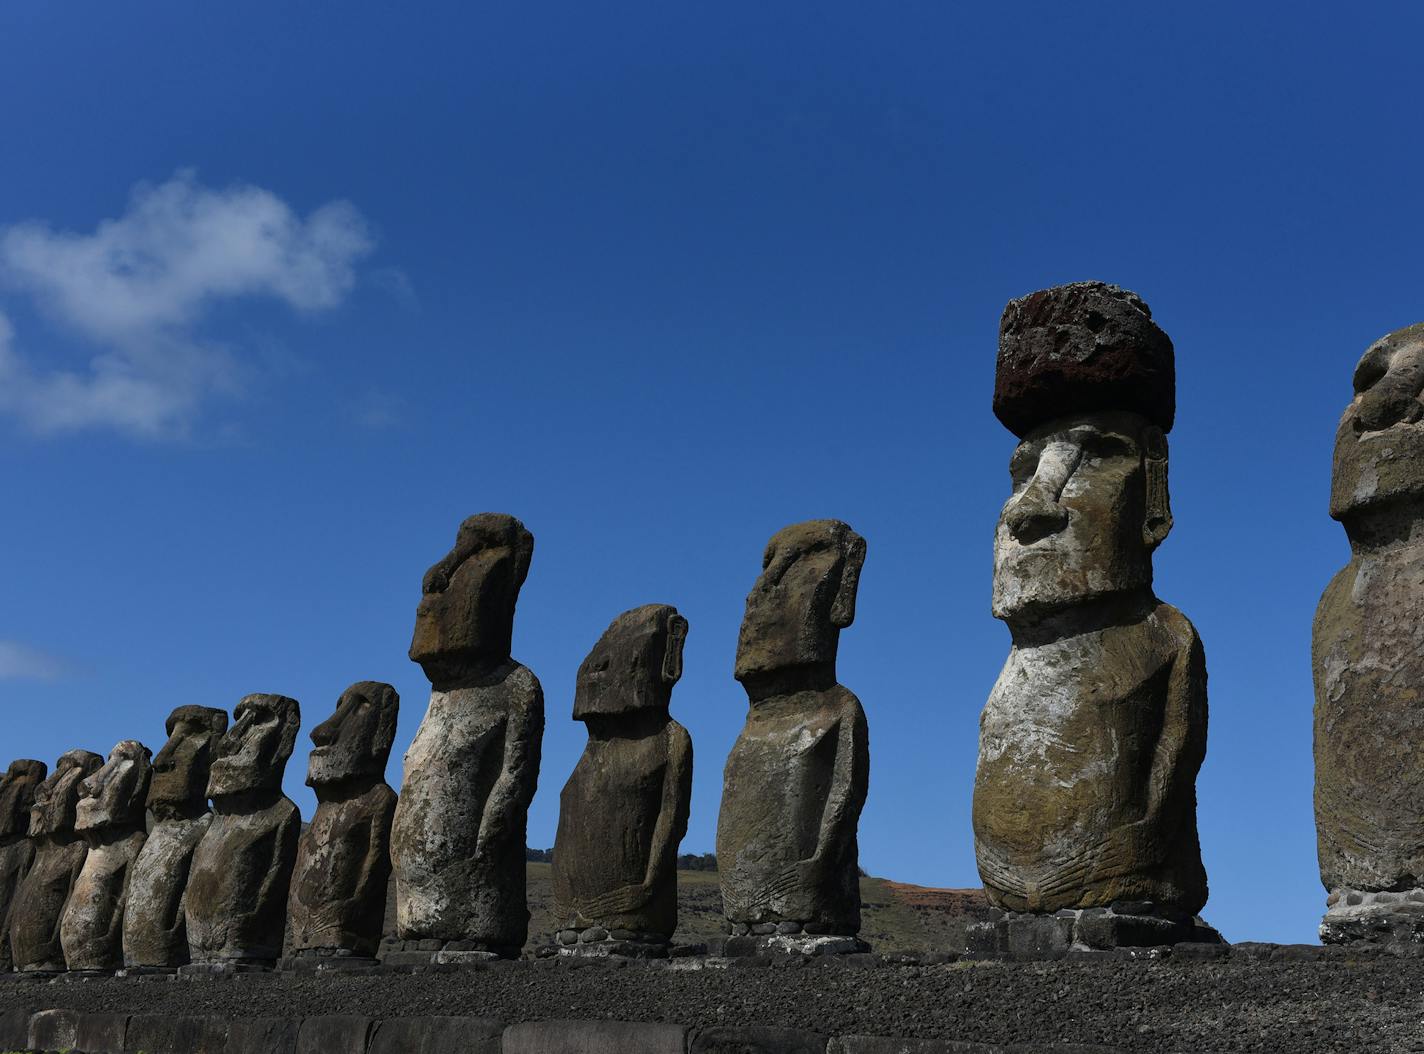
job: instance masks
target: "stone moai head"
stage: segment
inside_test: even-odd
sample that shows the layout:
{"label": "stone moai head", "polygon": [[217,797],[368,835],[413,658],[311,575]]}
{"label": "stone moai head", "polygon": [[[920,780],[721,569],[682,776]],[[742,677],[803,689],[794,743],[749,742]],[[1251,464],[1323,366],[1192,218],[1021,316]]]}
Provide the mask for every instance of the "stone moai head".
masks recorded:
{"label": "stone moai head", "polygon": [[100,831],[109,828],[143,824],[145,807],[151,774],[151,751],[140,742],[133,740],[123,740],[114,747],[104,765],[80,781],[75,828],[77,832]]}
{"label": "stone moai head", "polygon": [[992,608],[995,618],[1031,622],[1059,610],[1151,586],[1152,554],[1172,528],[1167,479],[1167,433],[1173,422],[1175,403],[1174,349],[1168,336],[1152,321],[1150,309],[1135,293],[1102,283],[1084,281],[1037,292],[1007,304],[1001,323],[993,412],[1021,440],[1010,462],[1013,492],[1001,511],[996,534]]}
{"label": "stone moai head", "polygon": [[853,623],[858,583],[866,552],[865,540],[841,520],[810,520],[781,529],[771,538],[764,553],[762,573],[749,593],[739,634],[734,674],[749,690],[767,677],[799,669],[834,669],[840,630]]}
{"label": "stone moai head", "polygon": [[1336,435],[1330,508],[1330,515],[1344,524],[1351,537],[1383,535],[1382,540],[1424,517],[1424,385],[1424,323],[1417,323],[1381,338],[1368,348],[1354,371],[1354,398],[1343,414]]}
{"label": "stone moai head", "polygon": [[235,722],[221,738],[211,767],[207,793],[210,798],[280,788],[285,766],[292,753],[300,723],[300,709],[296,699],[274,694],[253,694],[242,698],[234,712]]}
{"label": "stone moai head", "polygon": [[36,788],[30,815],[30,836],[72,833],[75,825],[77,805],[80,797],[80,786],[84,779],[103,765],[104,760],[100,755],[84,750],[70,750],[57,759],[54,771]]}
{"label": "stone moai head", "polygon": [[689,623],[672,606],[653,603],[624,612],[613,621],[580,666],[577,675],[573,716],[575,720],[653,711],[667,711],[673,687],[682,675],[682,656]]}
{"label": "stone moai head", "polygon": [[399,696],[393,686],[382,682],[362,681],[349,686],[339,698],[335,713],[311,732],[310,737],[315,747],[310,756],[306,784],[315,787],[339,784],[364,777],[379,778],[384,773],[395,736],[399,707]]}
{"label": "stone moai head", "polygon": [[160,817],[177,811],[202,811],[206,801],[211,766],[221,738],[230,723],[227,713],[221,709],[185,704],[174,709],[166,720],[165,728],[168,738],[153,761],[147,803]]}
{"label": "stone moai head", "polygon": [[29,759],[11,761],[7,771],[0,781],[0,838],[23,836],[29,832],[30,812],[37,788],[49,771],[45,762]]}
{"label": "stone moai head", "polygon": [[409,657],[420,665],[435,688],[451,685],[510,659],[514,610],[532,558],[533,536],[518,519],[505,514],[485,513],[469,517],[461,525],[452,551],[429,569],[424,578]]}

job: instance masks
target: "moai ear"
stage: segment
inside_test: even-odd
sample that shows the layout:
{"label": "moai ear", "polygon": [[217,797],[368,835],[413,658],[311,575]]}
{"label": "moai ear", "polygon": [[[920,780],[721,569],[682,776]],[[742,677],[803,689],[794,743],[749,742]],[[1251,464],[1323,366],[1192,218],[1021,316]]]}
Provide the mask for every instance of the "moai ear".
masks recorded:
{"label": "moai ear", "polygon": [[843,544],[843,561],[840,581],[831,610],[831,624],[838,628],[848,627],[854,620],[859,577],[864,563],[866,552],[866,543],[863,537],[848,529]]}
{"label": "moai ear", "polygon": [[680,679],[683,669],[683,651],[688,628],[688,621],[681,615],[675,613],[669,616],[667,628],[667,640],[662,671],[664,681],[669,684],[674,684]]}
{"label": "moai ear", "polygon": [[1155,549],[1168,535],[1173,525],[1168,488],[1168,451],[1166,437],[1158,426],[1147,426],[1142,435],[1143,460],[1146,482],[1145,515],[1143,529],[1143,541],[1149,550]]}

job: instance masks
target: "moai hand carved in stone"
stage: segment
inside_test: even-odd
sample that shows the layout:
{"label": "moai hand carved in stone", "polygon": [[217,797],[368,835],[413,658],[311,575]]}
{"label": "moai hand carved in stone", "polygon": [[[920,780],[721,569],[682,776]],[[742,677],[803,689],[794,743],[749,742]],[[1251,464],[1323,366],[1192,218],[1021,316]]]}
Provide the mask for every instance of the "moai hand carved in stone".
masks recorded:
{"label": "moai hand carved in stone", "polygon": [[125,968],[132,970],[170,971],[190,962],[185,913],[186,892],[194,853],[211,822],[207,790],[211,766],[229,719],[225,710],[186,704],[173,710],[166,721],[167,741],[154,759],[146,804],[154,823],[133,867],[123,925],[122,945]]}
{"label": "moai hand carved in stone", "polygon": [[[1152,554],[1170,530],[1165,433],[1174,422],[1174,348],[1140,297],[1118,287],[1092,282],[1052,288],[1009,302],[1001,324],[994,412],[1021,439],[1009,466],[1014,491],[1000,513],[996,535],[992,610],[1010,629],[1013,647],[981,717],[973,816],[979,870],[991,902],[1011,912],[1047,915],[1071,908],[1029,942],[1097,947],[1203,939],[1215,932],[1191,922],[1208,897],[1195,821],[1195,778],[1205,752],[1207,724],[1206,675],[1202,643],[1187,618],[1152,594]],[[1077,918],[1077,909],[1110,909]]]}
{"label": "moai hand carved in stone", "polygon": [[104,766],[81,782],[75,829],[90,847],[63,914],[60,934],[66,965],[70,971],[111,972],[122,966],[122,927],[132,869],[146,839],[145,806],[150,779],[150,751],[139,741],[126,740],[116,744]]}
{"label": "moai hand carved in stone", "polygon": [[36,788],[30,814],[29,835],[34,844],[34,859],[12,901],[10,938],[14,969],[25,972],[52,973],[66,970],[60,936],[60,923],[73,886],[79,874],[88,851],[87,843],[75,832],[76,810],[82,781],[105,762],[100,755],[84,750],[71,750],[58,758],[54,771]]}
{"label": "moai hand carved in stone", "polygon": [[311,738],[316,747],[310,755],[307,784],[314,788],[320,804],[300,841],[289,906],[293,954],[302,957],[373,960],[381,940],[390,874],[390,833],[398,796],[383,779],[396,730],[400,698],[392,685],[367,680],[352,685],[339,698],[335,714],[312,731]]}
{"label": "moai hand carved in stone", "polygon": [[[865,540],[840,520],[814,520],[787,527],[772,537],[765,551],[761,574],[748,597],[739,637],[734,674],[749,697],[749,715],[726,763],[717,835],[717,852],[724,913],[735,934],[784,935],[783,940],[810,952],[852,951],[864,946],[854,939],[860,924],[857,827],[869,784],[868,724],[857,697],[837,682],[835,666],[840,630],[853,622],[859,578],[865,556]],[[836,936],[840,941],[795,938],[800,933]]]}
{"label": "moai hand carved in stone", "polygon": [[1329,895],[1320,934],[1327,943],[1362,941],[1415,945],[1424,939],[1424,592],[1424,456],[1424,322],[1387,335],[1367,349],[1354,374],[1355,395],[1340,421],[1335,444],[1330,514],[1346,528],[1352,558],[1327,586],[1316,613],[1313,631],[1315,799],[1320,875]]}
{"label": "moai hand carved in stone", "polygon": [[409,655],[421,665],[433,688],[429,706],[405,759],[404,780],[394,819],[392,842],[399,936],[406,941],[442,941],[445,960],[494,954],[516,956],[527,935],[525,839],[528,806],[536,790],[543,726],[543,692],[533,673],[510,657],[514,608],[532,558],[533,537],[520,521],[508,515],[488,513],[470,517],[460,526],[455,547],[426,573]]}
{"label": "moai hand carved in stone", "polygon": [[586,723],[590,740],[560,796],[560,813],[553,859],[553,893],[561,946],[584,953],[662,954],[677,925],[677,852],[688,823],[692,772],[692,742],[685,728],[668,714],[672,690],[681,673],[687,622],[672,606],[653,604],[633,609],[616,618],[578,669],[573,717]]}
{"label": "moai hand carved in stone", "polygon": [[234,712],[234,723],[221,738],[210,772],[208,794],[213,803],[213,818],[194,852],[184,906],[192,967],[270,967],[280,956],[283,945],[287,902],[300,832],[300,811],[281,791],[281,781],[301,723],[298,701],[281,695],[255,694],[242,698]]}
{"label": "moai hand carved in stone", "polygon": [[46,776],[48,769],[43,761],[23,759],[11,762],[0,784],[0,974],[13,970],[9,934],[10,911],[14,897],[34,858],[34,846],[29,836],[30,813],[36,789]]}

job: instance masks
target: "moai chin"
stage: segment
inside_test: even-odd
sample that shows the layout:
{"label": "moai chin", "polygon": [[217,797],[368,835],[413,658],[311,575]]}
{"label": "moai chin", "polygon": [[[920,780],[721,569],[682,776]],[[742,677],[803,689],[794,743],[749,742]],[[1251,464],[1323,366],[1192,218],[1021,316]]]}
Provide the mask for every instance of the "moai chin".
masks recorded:
{"label": "moai chin", "polygon": [[682,656],[688,623],[673,607],[654,603],[625,612],[613,621],[578,669],[573,716],[588,725],[588,743],[562,793],[552,869],[559,944],[573,952],[648,955],[663,953],[677,926],[677,852],[688,823],[693,759],[690,734],[668,714],[672,690],[682,672]]}
{"label": "moai chin", "polygon": [[867,721],[857,697],[837,682],[835,665],[840,631],[853,622],[858,583],[866,552],[865,540],[841,520],[814,520],[783,528],[766,545],[762,572],[748,596],[736,654],[735,675],[750,699],[747,720],[727,760],[717,834],[717,852],[724,913],[734,934],[767,936],[805,952],[854,951],[864,947],[855,937],[860,925],[857,826],[868,788],[869,761]]}
{"label": "moai chin", "polygon": [[34,858],[34,846],[29,836],[30,812],[37,786],[45,779],[48,769],[44,762],[30,759],[13,760],[0,782],[0,973],[10,972],[13,968],[10,951],[9,927],[11,906],[15,895]]}
{"label": "moai chin", "polygon": [[1208,898],[1195,821],[1195,779],[1205,752],[1207,711],[1204,652],[1190,621],[1152,592],[1152,554],[1171,528],[1165,433],[1174,422],[1174,348],[1137,294],[1104,283],[1084,282],[1044,290],[1008,303],[1001,322],[994,413],[1020,440],[1009,465],[1013,492],[1000,513],[995,539],[992,612],[1011,629],[1012,649],[982,715],[972,817],[979,870],[991,902],[1010,912],[1052,916],[1030,944],[1101,947],[1211,939],[1215,933],[1191,920]]}
{"label": "moai chin", "polygon": [[69,896],[87,855],[88,845],[74,829],[81,782],[105,762],[100,755],[84,750],[72,750],[60,756],[53,770],[34,791],[29,822],[29,836],[34,845],[34,858],[12,901],[10,941],[14,968],[22,972],[53,973],[66,970],[60,935],[60,925]]}
{"label": "moai chin", "polygon": [[300,726],[300,709],[297,700],[271,693],[244,696],[234,711],[234,722],[218,742],[217,755],[211,763],[207,792],[213,803],[213,816],[193,855],[185,901],[185,922],[192,970],[272,966],[282,952],[289,889],[300,831],[298,807],[282,794],[281,781]]}
{"label": "moai chin", "polygon": [[154,823],[133,866],[124,916],[122,939],[124,966],[130,970],[171,971],[190,962],[185,913],[186,892],[194,853],[211,821],[207,791],[211,765],[229,721],[226,711],[194,704],[175,707],[164,724],[168,739],[153,760],[146,805]]}
{"label": "moai chin", "polygon": [[399,697],[392,685],[367,680],[349,686],[339,699],[334,715],[311,731],[312,750],[306,783],[315,790],[319,805],[300,841],[289,906],[293,955],[303,958],[373,959],[381,940],[390,874],[390,833],[398,796],[383,779],[397,726]]}
{"label": "moai chin", "polygon": [[1354,397],[1340,420],[1335,443],[1330,515],[1344,525],[1352,556],[1325,589],[1316,613],[1313,629],[1315,800],[1320,875],[1329,897],[1319,935],[1327,944],[1360,941],[1414,946],[1424,939],[1424,686],[1424,604],[1417,587],[1424,569],[1424,322],[1391,333],[1370,346],[1354,371]]}
{"label": "moai chin", "polygon": [[510,657],[514,608],[532,558],[533,535],[513,516],[489,513],[469,517],[460,526],[454,548],[426,572],[410,652],[433,685],[428,709],[404,760],[404,779],[393,825],[392,842],[399,936],[406,942],[443,942],[438,955],[445,961],[489,955],[516,956],[527,937],[525,838],[528,807],[536,789],[543,727],[543,692],[533,673]]}
{"label": "moai chin", "polygon": [[122,928],[133,865],[146,841],[145,805],[150,779],[150,750],[136,740],[124,740],[116,744],[104,766],[80,782],[75,829],[87,842],[89,849],[62,916],[60,937],[67,968],[74,972],[111,972],[122,966]]}

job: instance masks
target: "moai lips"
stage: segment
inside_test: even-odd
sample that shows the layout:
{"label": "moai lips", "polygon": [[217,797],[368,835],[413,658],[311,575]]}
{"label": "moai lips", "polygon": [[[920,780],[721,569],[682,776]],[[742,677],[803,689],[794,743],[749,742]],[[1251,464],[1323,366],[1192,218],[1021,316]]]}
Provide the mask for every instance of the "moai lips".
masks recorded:
{"label": "moai lips", "polygon": [[380,944],[390,872],[390,831],[398,797],[383,778],[396,729],[399,706],[398,693],[388,684],[363,680],[349,687],[339,699],[335,713],[310,733],[316,748],[310,755],[307,782],[315,790],[319,803],[311,824],[300,839],[289,905],[293,952],[311,954],[371,957]]}
{"label": "moai lips", "polygon": [[460,526],[455,547],[426,573],[410,651],[433,685],[429,706],[405,759],[404,781],[393,824],[392,853],[396,883],[398,933],[403,940],[459,942],[459,952],[517,954],[527,935],[525,844],[527,811],[537,784],[543,726],[543,692],[532,672],[509,657],[515,605],[532,557],[533,537],[515,517],[489,513],[470,517]]}
{"label": "moai lips", "polygon": [[667,942],[677,927],[676,855],[689,818],[693,747],[687,731],[668,713],[673,686],[681,675],[687,621],[671,606],[654,604],[633,609],[616,618],[578,669],[573,717],[588,725],[589,741],[562,793],[552,870],[555,910],[564,943],[587,951],[591,942],[575,943],[580,930],[624,931],[640,939]]}
{"label": "moai lips", "polygon": [[271,966],[282,952],[287,901],[300,831],[300,817],[297,807],[281,793],[281,782],[301,721],[298,701],[281,695],[255,694],[242,698],[234,712],[234,722],[221,739],[210,771],[208,794],[213,803],[213,817],[193,856],[184,905],[190,958],[194,964]]}
{"label": "moai lips", "polygon": [[742,932],[750,926],[780,927],[782,931],[853,936],[860,926],[857,827],[869,783],[868,727],[859,700],[836,681],[835,664],[840,630],[853,622],[859,577],[865,554],[865,541],[841,520],[815,520],[787,527],[773,536],[765,551],[762,572],[748,597],[738,643],[735,674],[749,696],[748,719],[726,763],[716,843],[725,916]]}
{"label": "moai lips", "polygon": [[122,928],[132,867],[146,839],[144,810],[150,781],[150,751],[138,741],[126,740],[116,745],[104,766],[81,782],[75,830],[87,841],[89,849],[62,916],[60,935],[66,964],[70,971],[110,972],[122,966]]}
{"label": "moai lips", "polygon": [[164,724],[168,739],[153,761],[146,805],[155,822],[133,866],[123,924],[122,940],[124,964],[127,968],[172,969],[189,963],[185,910],[186,891],[194,852],[211,822],[207,793],[211,764],[229,720],[224,710],[188,704],[173,710]]}
{"label": "moai lips", "polygon": [[42,761],[23,759],[11,762],[0,784],[0,973],[10,972],[12,968],[9,937],[10,909],[20,883],[34,860],[34,846],[29,837],[30,812],[36,789],[49,771]]}
{"label": "moai lips", "polygon": [[60,936],[60,924],[69,896],[87,855],[88,845],[75,831],[76,813],[83,780],[102,766],[105,759],[87,750],[72,750],[61,756],[49,776],[36,788],[30,813],[29,833],[35,848],[34,860],[17,891],[11,907],[11,950],[15,969],[26,972],[57,972],[66,970]]}
{"label": "moai lips", "polygon": [[1424,603],[1417,585],[1424,577],[1424,323],[1420,323],[1389,334],[1369,347],[1355,369],[1354,397],[1342,416],[1336,436],[1330,514],[1344,525],[1352,551],[1350,561],[1327,586],[1317,609],[1313,630],[1315,797],[1320,873],[1330,904],[1320,929],[1324,941],[1416,944],[1424,935],[1424,732]]}

